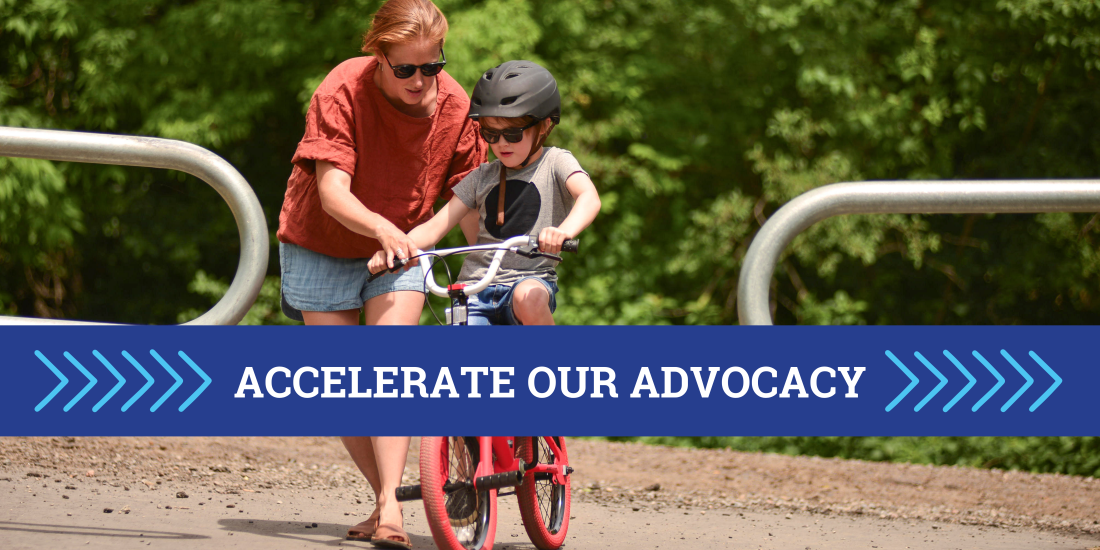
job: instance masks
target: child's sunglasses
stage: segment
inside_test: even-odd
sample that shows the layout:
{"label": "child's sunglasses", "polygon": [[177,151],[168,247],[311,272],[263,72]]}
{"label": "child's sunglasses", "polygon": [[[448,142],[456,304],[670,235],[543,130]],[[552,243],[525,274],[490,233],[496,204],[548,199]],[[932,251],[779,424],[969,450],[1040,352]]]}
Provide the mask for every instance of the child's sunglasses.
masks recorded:
{"label": "child's sunglasses", "polygon": [[491,130],[482,125],[480,129],[480,134],[488,144],[496,144],[502,135],[508,143],[519,143],[523,138],[523,132],[528,129],[533,127],[541,122],[541,120],[536,120],[523,127],[515,127],[502,130]]}
{"label": "child's sunglasses", "polygon": [[393,72],[395,77],[399,79],[408,79],[414,75],[418,68],[425,77],[431,77],[436,75],[443,69],[447,62],[445,55],[441,47],[441,53],[442,61],[425,64],[421,65],[405,64],[394,66],[390,64],[387,56],[386,61]]}

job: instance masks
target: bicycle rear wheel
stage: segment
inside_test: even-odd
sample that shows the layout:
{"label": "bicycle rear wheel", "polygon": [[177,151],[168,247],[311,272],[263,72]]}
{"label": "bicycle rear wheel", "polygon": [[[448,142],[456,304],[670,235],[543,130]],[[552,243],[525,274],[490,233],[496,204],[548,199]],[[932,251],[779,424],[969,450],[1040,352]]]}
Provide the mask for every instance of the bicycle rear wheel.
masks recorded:
{"label": "bicycle rear wheel", "polygon": [[[541,550],[554,550],[561,547],[567,534],[570,510],[570,479],[567,475],[565,485],[555,483],[550,474],[537,474],[529,471],[524,477],[523,483],[516,488],[516,494],[519,501],[522,520],[525,528],[533,544]],[[516,437],[516,455],[528,463],[541,463],[568,466],[566,459],[555,454],[547,443],[547,437]],[[560,449],[565,452],[565,441],[563,437],[552,438]]]}
{"label": "bicycle rear wheel", "polygon": [[487,550],[492,548],[496,524],[496,490],[477,491],[465,484],[473,481],[480,454],[477,437],[423,437],[420,452],[420,464],[422,495],[428,522],[437,546],[442,550]]}

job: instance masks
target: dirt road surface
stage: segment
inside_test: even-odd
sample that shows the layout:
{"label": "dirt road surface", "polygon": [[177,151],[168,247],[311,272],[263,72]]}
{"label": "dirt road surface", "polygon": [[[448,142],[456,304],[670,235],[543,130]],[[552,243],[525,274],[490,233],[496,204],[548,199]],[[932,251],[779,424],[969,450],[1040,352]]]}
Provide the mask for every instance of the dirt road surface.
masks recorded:
{"label": "dirt road surface", "polygon": [[[725,548],[736,549],[1051,549],[1100,550],[1100,480],[1068,476],[894,464],[571,440],[568,447],[574,467],[572,516],[567,549]],[[342,540],[347,526],[363,521],[372,509],[372,493],[336,438],[0,438],[0,549],[85,548],[370,548],[368,544]],[[496,550],[531,550],[513,497],[501,497]],[[415,548],[427,550],[433,547],[420,502],[406,503],[406,523]],[[415,438],[406,473],[407,482],[417,483],[417,447]]]}

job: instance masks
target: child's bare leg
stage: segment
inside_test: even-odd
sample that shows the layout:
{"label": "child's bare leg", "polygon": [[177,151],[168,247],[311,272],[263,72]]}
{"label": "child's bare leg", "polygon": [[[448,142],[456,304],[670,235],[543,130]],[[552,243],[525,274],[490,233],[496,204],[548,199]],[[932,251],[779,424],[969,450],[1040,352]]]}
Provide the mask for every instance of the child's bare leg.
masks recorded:
{"label": "child's bare leg", "polygon": [[514,290],[512,302],[513,312],[517,320],[524,325],[555,325],[549,306],[549,292],[544,284],[536,280],[529,279],[520,282]]}

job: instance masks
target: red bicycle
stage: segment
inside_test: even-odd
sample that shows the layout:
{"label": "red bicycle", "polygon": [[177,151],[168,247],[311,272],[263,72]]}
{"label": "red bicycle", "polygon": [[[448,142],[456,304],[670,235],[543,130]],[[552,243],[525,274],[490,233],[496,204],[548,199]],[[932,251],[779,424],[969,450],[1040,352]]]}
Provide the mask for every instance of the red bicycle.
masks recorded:
{"label": "red bicycle", "polygon": [[421,439],[420,462],[421,485],[401,487],[397,492],[398,501],[423,499],[428,522],[437,546],[442,550],[474,550],[491,549],[495,538],[498,489],[513,487],[519,502],[522,522],[533,544],[541,550],[555,550],[563,545],[568,529],[570,509],[570,468],[564,438],[560,437],[425,437]]}
{"label": "red bicycle", "polygon": [[[495,538],[498,490],[512,487],[519,502],[522,522],[533,544],[541,550],[555,550],[563,545],[568,529],[570,513],[570,476],[571,472],[564,437],[422,437],[420,453],[420,485],[399,487],[396,493],[398,501],[422,499],[434,540],[440,550],[491,550]],[[446,312],[447,325],[467,325],[466,298],[486,288],[498,270],[503,254],[511,252],[531,257],[540,256],[561,260],[558,256],[539,252],[536,237],[517,236],[500,243],[430,251],[417,253],[425,274],[427,287],[433,294],[451,298],[454,303]],[[432,262],[428,259],[471,252],[477,250],[497,250],[485,278],[473,284],[439,286],[432,275]],[[576,252],[577,241],[566,241],[562,250]]]}

